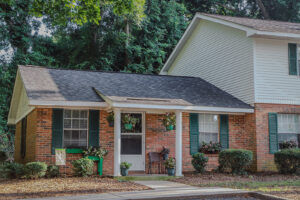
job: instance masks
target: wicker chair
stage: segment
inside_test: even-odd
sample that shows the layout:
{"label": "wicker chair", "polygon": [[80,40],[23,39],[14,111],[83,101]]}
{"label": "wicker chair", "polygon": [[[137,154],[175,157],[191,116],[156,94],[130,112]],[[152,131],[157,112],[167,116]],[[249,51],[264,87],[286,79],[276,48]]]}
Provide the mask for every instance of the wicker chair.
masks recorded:
{"label": "wicker chair", "polygon": [[148,173],[151,174],[152,174],[152,164],[156,163],[158,164],[159,174],[161,173],[161,157],[160,153],[156,152],[149,152],[149,164]]}

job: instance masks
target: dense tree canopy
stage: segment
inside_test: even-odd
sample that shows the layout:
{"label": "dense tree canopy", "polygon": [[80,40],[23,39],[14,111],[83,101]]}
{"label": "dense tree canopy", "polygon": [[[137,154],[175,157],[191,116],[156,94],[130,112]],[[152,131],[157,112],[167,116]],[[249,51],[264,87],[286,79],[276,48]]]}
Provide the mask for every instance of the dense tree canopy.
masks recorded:
{"label": "dense tree canopy", "polygon": [[[278,20],[294,22],[300,22],[300,2],[295,0],[176,0],[52,0],[1,0],[0,5],[0,110],[0,150],[12,151],[13,147],[9,142],[13,142],[12,131],[6,124],[17,66],[19,64],[26,64],[48,66],[60,68],[86,69],[112,71],[123,71],[141,73],[158,73],[161,68],[185,30],[188,24],[196,12],[202,12],[226,15]],[[52,34],[39,34],[41,27],[46,27]]]}

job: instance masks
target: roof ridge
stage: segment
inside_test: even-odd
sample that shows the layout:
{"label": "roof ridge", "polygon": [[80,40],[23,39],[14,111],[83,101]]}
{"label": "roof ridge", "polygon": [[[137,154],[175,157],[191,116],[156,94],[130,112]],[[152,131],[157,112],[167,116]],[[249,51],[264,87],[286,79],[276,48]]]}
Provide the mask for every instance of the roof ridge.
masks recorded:
{"label": "roof ridge", "polygon": [[[197,14],[209,16],[213,17],[214,16],[219,17],[217,16],[222,17],[226,17],[237,18],[244,19],[257,20],[261,21],[274,22],[294,24],[300,25],[300,23],[295,22],[283,21],[279,20],[265,19],[253,18],[242,16],[233,16],[227,15],[213,14],[209,13],[197,12]],[[223,19],[223,20],[227,21],[224,19]],[[234,23],[236,22],[231,22]]]}
{"label": "roof ridge", "polygon": [[190,78],[200,79],[204,81],[206,80],[200,78],[200,77],[187,76],[169,75],[151,74],[147,74],[135,73],[125,72],[109,71],[95,70],[77,69],[68,69],[62,68],[48,67],[44,66],[28,65],[18,65],[18,67],[23,67],[28,68],[26,67],[37,68],[47,69],[56,70],[74,71],[85,72],[90,72],[107,73],[123,74],[136,75],[141,75],[156,76],[173,77]]}

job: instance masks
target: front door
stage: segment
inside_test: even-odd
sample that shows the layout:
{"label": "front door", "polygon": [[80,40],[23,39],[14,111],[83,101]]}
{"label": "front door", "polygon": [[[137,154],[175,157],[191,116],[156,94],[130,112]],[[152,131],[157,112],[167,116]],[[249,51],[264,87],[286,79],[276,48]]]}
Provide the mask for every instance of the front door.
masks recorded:
{"label": "front door", "polygon": [[121,162],[125,161],[132,164],[130,170],[135,171],[145,171],[145,118],[144,113],[131,113],[127,112],[121,114]]}

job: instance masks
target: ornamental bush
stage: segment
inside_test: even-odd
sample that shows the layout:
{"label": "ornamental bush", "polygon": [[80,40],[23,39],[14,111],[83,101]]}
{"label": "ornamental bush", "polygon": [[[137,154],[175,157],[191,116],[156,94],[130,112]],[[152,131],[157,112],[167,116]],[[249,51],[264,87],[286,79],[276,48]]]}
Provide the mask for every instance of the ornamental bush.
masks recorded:
{"label": "ornamental bush", "polygon": [[59,167],[54,165],[49,165],[47,169],[46,176],[48,178],[58,177],[59,175]]}
{"label": "ornamental bush", "polygon": [[93,170],[94,162],[91,160],[87,158],[83,158],[76,160],[72,162],[74,174],[77,176],[84,177],[89,176],[93,174]]}
{"label": "ornamental bush", "polygon": [[22,164],[11,162],[13,163],[5,162],[7,163],[3,163],[0,167],[0,177],[3,178],[13,179],[14,178],[20,178],[24,176],[24,165]]}
{"label": "ornamental bush", "polygon": [[280,173],[284,173],[285,174],[289,173],[291,174],[296,173],[300,175],[300,149],[296,148],[294,149],[285,149],[275,153],[274,158],[275,156],[275,163]]}
{"label": "ornamental bush", "polygon": [[284,141],[279,143],[280,150],[281,149],[286,149],[297,148],[297,145],[296,141],[292,140],[288,141]]}
{"label": "ornamental bush", "polygon": [[242,149],[228,149],[221,151],[219,154],[219,171],[224,172],[230,172],[234,174],[239,174],[241,175],[246,174],[246,170],[250,165],[252,162],[253,158],[253,154],[251,151]]}
{"label": "ornamental bush", "polygon": [[208,161],[208,157],[207,156],[206,158],[204,153],[196,153],[192,155],[192,164],[195,170],[199,173],[203,173],[205,171],[205,167]]}
{"label": "ornamental bush", "polygon": [[25,177],[31,179],[41,178],[45,176],[47,169],[47,164],[43,162],[30,162],[25,165]]}

